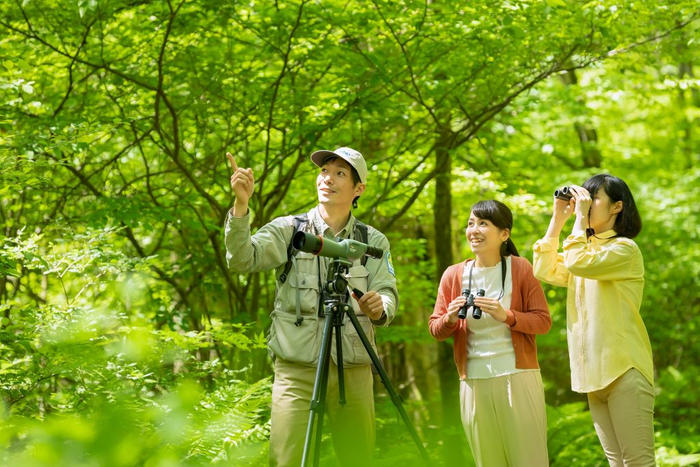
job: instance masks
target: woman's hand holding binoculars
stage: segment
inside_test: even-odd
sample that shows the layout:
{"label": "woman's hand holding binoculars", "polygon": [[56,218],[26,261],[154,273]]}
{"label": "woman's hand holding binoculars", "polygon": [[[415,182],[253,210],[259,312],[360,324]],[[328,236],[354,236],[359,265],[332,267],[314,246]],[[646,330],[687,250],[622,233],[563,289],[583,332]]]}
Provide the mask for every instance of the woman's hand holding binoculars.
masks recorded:
{"label": "woman's hand holding binoculars", "polygon": [[458,295],[448,306],[447,311],[448,319],[450,324],[455,324],[459,319],[458,315],[461,309],[467,302],[467,298],[462,295]]}
{"label": "woman's hand holding binoculars", "polygon": [[575,185],[571,185],[555,190],[554,195],[554,214],[563,216],[567,218],[574,212],[587,217],[592,201],[590,193],[585,188]]}
{"label": "woman's hand holding binoculars", "polygon": [[474,300],[474,305],[480,308],[484,313],[488,313],[490,315],[496,320],[500,322],[505,322],[507,315],[505,310],[500,303],[498,299],[476,296]]}
{"label": "woman's hand holding binoculars", "polygon": [[[494,298],[488,298],[476,295],[473,300],[473,304],[479,308],[484,312],[489,314],[498,321],[503,322],[507,319],[507,313],[498,300]],[[448,306],[447,313],[450,324],[455,324],[459,319],[459,313],[462,308],[467,302],[467,298],[463,295],[458,295]]]}
{"label": "woman's hand holding binoculars", "polygon": [[[574,230],[585,230],[588,226],[588,219],[592,203],[591,195],[586,188],[574,185],[572,185],[555,191],[554,210],[553,217],[558,219],[562,224],[575,212],[576,218]],[[564,198],[569,197],[568,203]]]}
{"label": "woman's hand holding binoculars", "polygon": [[576,217],[575,230],[585,230],[588,226],[588,218],[592,201],[590,193],[585,188],[575,185],[571,185],[555,190],[554,195],[553,213],[549,228],[546,235],[547,238],[558,237],[566,221],[575,213]]}

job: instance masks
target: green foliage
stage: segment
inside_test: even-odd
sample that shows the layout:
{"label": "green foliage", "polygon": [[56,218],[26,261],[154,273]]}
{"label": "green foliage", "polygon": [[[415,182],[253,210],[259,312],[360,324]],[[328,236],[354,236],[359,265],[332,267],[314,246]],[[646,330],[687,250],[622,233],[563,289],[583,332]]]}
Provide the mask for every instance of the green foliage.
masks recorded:
{"label": "green foliage", "polygon": [[126,316],[111,314],[83,307],[27,309],[21,324],[6,325],[0,333],[0,350],[2,358],[2,392],[8,412],[4,414],[2,440],[6,465],[92,465],[96,460],[102,465],[156,465],[183,460],[186,465],[208,464],[213,460],[259,456],[268,432],[270,378],[250,384],[240,378],[244,370],[230,370],[217,358],[201,360],[197,353],[212,352],[218,342],[226,342],[241,351],[249,351],[258,344],[245,335],[247,327],[237,326],[232,329],[216,327],[202,333],[182,333],[130,325]]}
{"label": "green foliage", "polygon": [[551,466],[581,465],[602,467],[608,464],[604,454],[601,449],[595,432],[591,428],[593,423],[585,403],[572,403],[553,407],[547,406],[548,444]]}
{"label": "green foliage", "polygon": [[[656,421],[657,460],[662,466],[698,463],[698,402],[692,390],[700,382],[699,305],[698,191],[700,92],[697,77],[699,29],[697,1],[471,1],[462,5],[426,1],[221,2],[25,1],[0,1],[0,321],[0,459],[3,465],[136,465],[265,464],[269,428],[270,363],[264,346],[275,287],[273,274],[231,275],[227,270],[222,228],[231,200],[225,150],[256,172],[257,186],[250,206],[254,230],[278,215],[302,212],[315,203],[315,172],[307,157],[312,150],[347,145],[360,149],[370,165],[370,180],[356,216],[388,234],[402,302],[393,325],[376,331],[381,356],[432,456],[446,464],[470,462],[465,446],[449,446],[448,435],[462,436],[458,427],[442,426],[442,384],[457,383],[452,362],[441,366],[439,349],[426,332],[444,257],[460,261],[471,254],[462,238],[470,204],[485,197],[505,201],[516,215],[512,236],[522,256],[530,257],[532,244],[546,231],[552,189],[607,170],[631,185],[646,225],[638,239],[647,267],[643,314],[654,349],[657,394]],[[564,290],[545,287],[553,318],[553,331],[537,340],[547,396],[551,465],[605,465],[583,399],[569,390]],[[406,464],[415,450],[378,389],[379,465]],[[445,200],[436,186],[447,180],[451,202],[450,218],[434,220],[434,214]],[[439,156],[444,153],[450,163],[445,177]],[[450,241],[435,240],[445,231],[453,234]],[[324,460],[334,462],[327,445]]]}

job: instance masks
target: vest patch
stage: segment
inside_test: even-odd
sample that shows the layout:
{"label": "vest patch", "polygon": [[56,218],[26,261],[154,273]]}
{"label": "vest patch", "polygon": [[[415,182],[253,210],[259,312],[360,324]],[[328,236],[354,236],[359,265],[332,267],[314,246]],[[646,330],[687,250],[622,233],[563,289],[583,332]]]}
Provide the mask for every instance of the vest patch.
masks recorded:
{"label": "vest patch", "polygon": [[387,251],[386,257],[386,261],[389,273],[390,272],[395,278],[395,273],[394,271],[392,259],[390,251]]}

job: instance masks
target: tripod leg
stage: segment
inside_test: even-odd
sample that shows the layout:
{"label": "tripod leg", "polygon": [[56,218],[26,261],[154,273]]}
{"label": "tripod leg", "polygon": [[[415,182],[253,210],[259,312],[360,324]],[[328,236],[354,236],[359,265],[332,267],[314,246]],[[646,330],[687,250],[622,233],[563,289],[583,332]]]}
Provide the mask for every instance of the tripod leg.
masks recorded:
{"label": "tripod leg", "polygon": [[[338,311],[334,319],[335,338],[336,346],[337,366],[338,376],[338,381],[339,401],[340,405],[345,406],[346,402],[344,380],[343,362],[342,339],[342,320],[343,314]],[[342,306],[347,307],[347,304]]]}
{"label": "tripod leg", "polygon": [[327,400],[327,392],[331,354],[331,341],[329,336],[329,341],[327,345],[327,350],[323,368],[323,375],[321,382],[321,388],[319,398],[317,415],[315,436],[314,445],[314,453],[313,466],[318,467],[320,459],[321,446],[323,430],[323,424]]}
{"label": "tripod leg", "polygon": [[310,404],[310,412],[303,452],[302,463],[302,467],[306,467],[309,461],[311,445],[315,430],[315,443],[314,466],[318,465],[320,453],[320,444],[322,432],[323,418],[325,410],[325,404],[329,370],[331,343],[332,321],[327,314],[323,332],[312,396]]}
{"label": "tripod leg", "polygon": [[364,347],[373,363],[381,378],[383,383],[387,390],[393,403],[401,416],[423,459],[426,465],[431,466],[432,464],[427,452],[420,439],[403,406],[401,397],[395,390],[377,355],[371,345],[357,317],[351,307],[346,312],[363,344]]}

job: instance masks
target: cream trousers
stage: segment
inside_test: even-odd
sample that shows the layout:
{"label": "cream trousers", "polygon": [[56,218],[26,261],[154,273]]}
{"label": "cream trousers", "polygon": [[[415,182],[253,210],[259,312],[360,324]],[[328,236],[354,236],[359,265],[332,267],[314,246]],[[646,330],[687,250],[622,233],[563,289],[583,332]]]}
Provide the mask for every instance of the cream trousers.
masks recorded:
{"label": "cream trousers", "polygon": [[636,369],[630,369],[604,389],[588,393],[589,407],[596,431],[611,467],[642,467],[655,466],[653,417],[655,397],[653,387],[645,377]]}
{"label": "cream trousers", "polygon": [[537,467],[548,466],[546,415],[542,379],[539,371],[525,371],[499,377],[461,381],[460,393],[461,416],[466,435],[477,467]]}
{"label": "cream trousers", "polygon": [[[326,411],[330,425],[333,443],[338,463],[342,466],[370,466],[375,441],[373,379],[370,365],[344,369],[344,386],[347,404],[343,406],[339,405],[337,367],[331,358],[326,403]],[[310,402],[312,397],[316,368],[290,362],[277,358],[275,362],[275,372],[272,395],[271,432],[269,454],[270,466],[297,467],[301,465],[304,445],[310,412]],[[309,456],[313,453],[313,444]]]}

